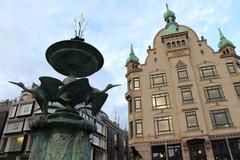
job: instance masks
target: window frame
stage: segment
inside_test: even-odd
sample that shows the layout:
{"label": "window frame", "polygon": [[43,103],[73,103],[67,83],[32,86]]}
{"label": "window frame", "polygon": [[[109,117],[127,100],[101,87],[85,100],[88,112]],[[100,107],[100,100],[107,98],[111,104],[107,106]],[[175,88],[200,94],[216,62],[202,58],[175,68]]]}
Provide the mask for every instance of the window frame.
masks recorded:
{"label": "window frame", "polygon": [[[5,152],[9,153],[14,152],[21,152],[23,149],[24,144],[23,146],[25,140],[25,136],[24,135],[20,135],[18,136],[8,137],[7,142],[5,149],[4,153]],[[16,138],[22,138],[23,139],[18,149],[13,150],[12,148],[11,150],[12,141],[16,139],[17,142],[19,140]],[[13,146],[16,147],[16,145]]]}
{"label": "window frame", "polygon": [[[29,103],[20,104],[18,105],[18,109],[16,115],[18,117],[30,115],[32,114],[33,106],[33,102]],[[27,107],[27,109],[30,109],[25,111],[26,108],[22,108],[25,107]]]}
{"label": "window frame", "polygon": [[234,86],[237,96],[240,96],[240,82],[236,82],[235,84],[234,82]]}
{"label": "window frame", "polygon": [[[196,111],[192,111],[188,112],[185,112],[185,115],[187,127],[188,130],[198,130],[199,128],[199,126],[197,116]],[[190,119],[187,118],[190,117],[194,117],[195,125],[193,125],[189,123]]]}
{"label": "window frame", "polygon": [[132,113],[133,109],[132,100],[132,98],[128,100],[128,103],[129,113]]}
{"label": "window frame", "polygon": [[[188,75],[187,68],[178,68],[177,71],[178,76],[178,80],[181,81],[188,80],[189,79]],[[186,75],[186,77],[180,77],[180,73],[185,73]]]}
{"label": "window frame", "polygon": [[[135,112],[139,112],[142,111],[141,101],[141,97],[140,96],[138,97],[134,97],[134,108]],[[139,106],[137,109],[137,104],[139,104]]]}
{"label": "window frame", "polygon": [[[215,65],[211,65],[207,66],[199,67],[198,69],[200,77],[201,80],[210,79],[218,77],[218,73]],[[210,71],[213,73],[210,75],[205,75],[207,74],[206,71]]]}
{"label": "window frame", "polygon": [[8,118],[11,119],[11,118],[15,118],[17,113],[18,107],[18,105],[13,105],[15,106],[11,106],[9,112]]}
{"label": "window frame", "polygon": [[[141,119],[137,119],[136,121],[135,119],[135,133],[136,137],[142,137],[143,135],[143,127],[142,120]],[[139,127],[141,128],[138,128]],[[141,132],[138,132],[139,131]]]}
{"label": "window frame", "polygon": [[140,78],[138,77],[136,77],[132,79],[132,83],[134,84],[132,84],[133,90],[140,90]]}
{"label": "window frame", "polygon": [[229,62],[231,63],[226,63],[226,64],[229,74],[233,74],[236,73],[236,70],[233,62]]}
{"label": "window frame", "polygon": [[[181,92],[182,100],[183,104],[189,104],[194,102],[192,91],[190,87],[186,87],[188,88],[181,88]],[[184,93],[190,93],[190,99],[185,99],[184,97]]]}
{"label": "window frame", "polygon": [[[150,87],[154,87],[163,86],[167,85],[167,80],[166,73],[157,73],[159,74],[154,74],[150,75]],[[161,82],[156,82],[159,77],[160,81]]]}
{"label": "window frame", "polygon": [[[226,100],[225,97],[223,89],[221,85],[213,85],[215,86],[210,86],[204,87],[204,93],[207,103],[214,102],[222,101]],[[215,90],[216,90],[219,96],[217,97],[211,97],[211,93],[208,92],[214,91]]]}
{"label": "window frame", "polygon": [[[228,109],[220,109],[216,110],[210,110],[209,112],[212,123],[213,130],[214,129],[230,128],[234,127],[233,121],[232,121],[230,113]],[[220,115],[221,114],[225,114],[223,115],[226,121],[226,123],[219,122],[219,119],[217,123],[217,119],[216,115]]]}
{"label": "window frame", "polygon": [[[170,108],[170,101],[169,94],[167,93],[159,93],[157,94],[152,94],[152,106],[154,110],[168,108]],[[165,104],[163,105],[157,105],[157,99],[160,98],[164,98],[165,100]]]}
{"label": "window frame", "polygon": [[133,128],[134,130],[133,125],[133,121],[130,121],[129,124],[129,136],[131,140],[133,137]]}
{"label": "window frame", "polygon": [[[155,117],[154,120],[154,129],[155,135],[159,135],[170,134],[174,134],[173,122],[172,121],[172,116],[163,116],[161,117]],[[166,130],[161,130],[160,123],[158,123],[164,121],[162,122],[166,121],[168,125],[168,129]]]}
{"label": "window frame", "polygon": [[[7,134],[12,133],[18,133],[23,131],[24,124],[24,120],[19,121],[7,122],[5,126],[4,131],[3,133]],[[13,125],[16,124],[14,125],[18,124],[18,126],[11,126],[11,128],[9,128],[11,124],[12,125]]]}

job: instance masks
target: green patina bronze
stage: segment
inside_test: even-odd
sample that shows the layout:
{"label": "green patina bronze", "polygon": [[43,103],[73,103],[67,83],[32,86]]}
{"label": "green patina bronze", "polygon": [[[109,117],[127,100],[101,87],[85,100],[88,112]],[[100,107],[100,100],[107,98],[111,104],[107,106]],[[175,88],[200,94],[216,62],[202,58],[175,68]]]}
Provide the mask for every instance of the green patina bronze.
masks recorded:
{"label": "green patina bronze", "polygon": [[[46,52],[46,58],[49,64],[57,71],[68,77],[61,81],[52,77],[40,77],[39,79],[41,82],[40,86],[36,85],[31,89],[26,88],[23,83],[10,82],[22,88],[26,91],[31,93],[38,103],[43,114],[38,118],[33,120],[30,124],[30,128],[37,133],[35,137],[29,160],[90,160],[90,143],[89,136],[91,133],[96,131],[96,127],[94,123],[87,120],[80,116],[75,107],[79,104],[91,105],[92,115],[97,116],[108,96],[106,92],[110,89],[119,85],[108,84],[105,89],[100,90],[90,86],[87,76],[91,75],[102,68],[104,61],[102,55],[95,47],[87,43],[83,39],[76,36],[74,39],[57,42],[49,47]],[[57,110],[53,113],[48,113],[48,109],[53,108]],[[57,103],[59,105],[49,105],[49,102]]]}

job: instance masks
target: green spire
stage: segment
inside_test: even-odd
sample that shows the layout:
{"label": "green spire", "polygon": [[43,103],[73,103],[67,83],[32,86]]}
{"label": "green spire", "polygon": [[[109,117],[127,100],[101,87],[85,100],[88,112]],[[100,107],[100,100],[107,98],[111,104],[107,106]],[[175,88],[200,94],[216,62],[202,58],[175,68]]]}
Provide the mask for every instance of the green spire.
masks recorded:
{"label": "green spire", "polygon": [[139,58],[135,55],[132,44],[131,43],[131,47],[129,56],[126,62],[126,64],[130,61],[132,61],[136,63],[139,63]]}
{"label": "green spire", "polygon": [[220,37],[220,41],[218,45],[219,48],[221,48],[228,44],[234,46],[232,42],[230,41],[225,37],[219,27],[218,29]]}

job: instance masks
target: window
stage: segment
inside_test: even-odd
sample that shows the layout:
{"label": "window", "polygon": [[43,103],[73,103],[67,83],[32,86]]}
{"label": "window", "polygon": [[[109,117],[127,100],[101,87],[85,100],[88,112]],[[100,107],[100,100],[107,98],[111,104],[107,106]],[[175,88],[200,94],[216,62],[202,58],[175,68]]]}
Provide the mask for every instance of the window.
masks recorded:
{"label": "window", "polygon": [[238,62],[237,65],[236,63],[238,72],[240,72],[240,64]]}
{"label": "window", "polygon": [[11,107],[10,108],[9,114],[8,118],[14,118],[15,117],[16,109],[17,111],[17,106],[13,106]]}
{"label": "window", "polygon": [[137,120],[135,121],[136,127],[136,137],[142,137],[143,133],[142,124],[142,120]]}
{"label": "window", "polygon": [[26,147],[26,151],[29,152],[30,152],[33,144],[34,136],[35,135],[28,135]]}
{"label": "window", "polygon": [[129,109],[129,113],[132,113],[132,102],[131,98],[128,102]]}
{"label": "window", "polygon": [[233,63],[227,63],[226,65],[230,74],[236,73],[236,71]]}
{"label": "window", "polygon": [[97,122],[95,123],[97,127],[97,132],[103,135],[104,135],[103,125]]}
{"label": "window", "polygon": [[139,90],[140,88],[140,79],[138,78],[133,78],[133,89],[135,90]]}
{"label": "window", "polygon": [[167,44],[167,48],[171,48],[171,43],[169,41]]}
{"label": "window", "polygon": [[17,137],[9,137],[7,143],[5,150],[5,152],[18,152],[22,150],[23,140],[24,142],[24,138],[23,136],[19,136]]}
{"label": "window", "polygon": [[234,85],[237,95],[240,96],[240,82],[236,83],[234,83]]}
{"label": "window", "polygon": [[128,90],[132,90],[132,81],[130,80],[128,80]]}
{"label": "window", "polygon": [[186,46],[186,44],[185,40],[180,41],[182,42],[182,46]]}
{"label": "window", "polygon": [[179,81],[183,80],[187,80],[188,79],[188,75],[187,70],[186,68],[180,68],[182,69],[177,69],[178,77]]}
{"label": "window", "polygon": [[221,86],[219,85],[215,85],[217,86],[213,86],[205,87],[204,90],[205,97],[207,102],[214,102],[221,101],[225,100],[225,97]]}
{"label": "window", "polygon": [[167,116],[163,117],[160,117],[154,118],[155,134],[157,135],[168,134],[173,134],[173,129],[172,120],[171,116]]}
{"label": "window", "polygon": [[18,114],[16,115],[20,116],[27,115],[31,114],[32,110],[32,105],[34,104],[31,103],[29,104],[21,104],[18,108]]}
{"label": "window", "polygon": [[133,138],[133,124],[132,120],[129,124],[130,139],[131,138]]}
{"label": "window", "polygon": [[176,43],[174,42],[172,42],[172,47],[175,48],[176,47]]}
{"label": "window", "polygon": [[1,138],[0,147],[0,154],[4,153],[7,142],[8,137],[7,139],[7,137],[3,137]]}
{"label": "window", "polygon": [[177,41],[177,47],[180,47],[181,45],[180,41]]}
{"label": "window", "polygon": [[152,95],[153,110],[154,109],[159,109],[166,108],[170,107],[169,97],[168,93],[159,93],[161,94],[156,94]]}
{"label": "window", "polygon": [[42,112],[38,103],[35,101],[35,102],[34,106],[35,104],[34,110],[34,114],[38,114],[42,113]]}
{"label": "window", "polygon": [[214,155],[214,157],[216,160],[220,159],[218,160],[228,160],[228,159],[230,160],[230,157],[227,145],[225,140],[216,140],[218,141],[213,141],[211,142]]}
{"label": "window", "polygon": [[159,86],[162,85],[166,85],[167,83],[166,74],[164,73],[162,73],[160,74],[151,75],[150,78],[150,83],[151,87]]}
{"label": "window", "polygon": [[114,136],[114,145],[117,145],[118,143],[119,136],[115,133]]}
{"label": "window", "polygon": [[217,73],[216,69],[214,65],[210,66],[200,67],[199,69],[200,77],[201,79],[205,79],[214,78],[218,76]]}
{"label": "window", "polygon": [[191,103],[193,103],[193,98],[192,93],[190,88],[181,88],[181,90],[182,100],[184,104]]}
{"label": "window", "polygon": [[187,129],[190,130],[194,130],[199,128],[198,125],[197,116],[195,111],[191,111],[193,112],[187,112],[185,113],[187,125]]}
{"label": "window", "polygon": [[231,119],[230,114],[228,110],[229,109],[222,109],[218,110],[214,110],[210,111],[210,115],[212,123],[214,129],[219,128],[228,128],[233,127],[233,123]]}
{"label": "window", "polygon": [[101,147],[101,139],[98,137],[94,135],[93,135],[92,139],[92,143],[97,146]]}
{"label": "window", "polygon": [[141,97],[135,97],[134,100],[135,111],[137,112],[141,111]]}
{"label": "window", "polygon": [[167,145],[168,156],[168,160],[180,160],[184,159],[182,157],[181,144],[170,144],[172,145]]}
{"label": "window", "polygon": [[32,120],[31,118],[27,118],[29,119],[25,119],[24,128],[23,126],[23,131],[30,131],[29,125]]}
{"label": "window", "polygon": [[231,150],[232,155],[234,160],[236,160],[240,159],[240,139],[238,138],[236,139],[229,139],[229,143]]}
{"label": "window", "polygon": [[23,127],[23,121],[18,121],[20,122],[10,122],[6,124],[4,131],[4,133],[12,133],[21,132]]}

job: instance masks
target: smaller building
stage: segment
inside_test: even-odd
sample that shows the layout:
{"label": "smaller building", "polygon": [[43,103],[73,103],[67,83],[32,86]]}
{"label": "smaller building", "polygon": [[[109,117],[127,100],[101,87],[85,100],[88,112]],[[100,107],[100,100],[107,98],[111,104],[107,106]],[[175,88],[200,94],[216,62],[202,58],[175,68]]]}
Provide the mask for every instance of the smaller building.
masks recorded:
{"label": "smaller building", "polygon": [[[35,100],[30,93],[23,91],[22,90],[19,100],[8,102],[0,103],[1,133],[3,133],[0,143],[0,160],[28,160],[29,155],[31,150],[35,133],[30,130],[29,126],[29,122],[34,118],[36,118],[41,115],[41,110],[39,110],[39,106]],[[118,125],[110,120],[106,114],[102,111],[95,117],[90,114],[89,110],[85,109],[79,109],[79,114],[85,118],[95,123],[97,127],[97,132],[90,135],[91,137],[91,160],[123,160],[128,158],[127,150],[128,146],[127,145],[128,136],[126,131],[122,130]],[[54,112],[54,110],[50,110],[49,112]],[[5,108],[4,112],[2,113],[3,108]]]}
{"label": "smaller building", "polygon": [[90,108],[80,110],[80,115],[89,120],[95,123],[97,127],[97,132],[93,134],[91,134],[92,143],[91,150],[92,154],[91,160],[127,160],[128,158],[128,135],[127,131],[123,130],[119,126],[116,122],[112,122],[107,115],[107,114],[102,111],[95,117],[91,115],[90,110],[86,110]]}

